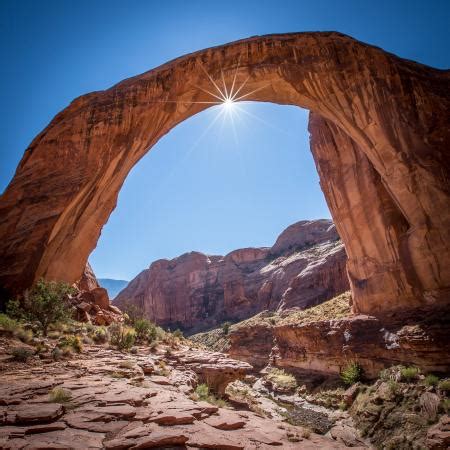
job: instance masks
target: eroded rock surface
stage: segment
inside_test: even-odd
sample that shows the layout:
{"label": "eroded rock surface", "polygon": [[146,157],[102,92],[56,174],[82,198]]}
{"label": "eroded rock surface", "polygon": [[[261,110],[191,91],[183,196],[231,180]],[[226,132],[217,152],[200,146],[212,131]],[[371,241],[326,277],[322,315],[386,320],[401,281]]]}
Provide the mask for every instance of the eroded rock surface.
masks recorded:
{"label": "eroded rock surface", "polygon": [[188,253],[171,260],[159,260],[151,264],[150,268],[142,272],[116,297],[114,304],[122,308],[132,305],[142,308],[146,316],[160,325],[192,331],[202,330],[216,326],[227,320],[237,320],[249,317],[262,310],[281,310],[294,307],[306,307],[317,304],[347,290],[349,286],[345,267],[346,261],[345,249],[331,220],[300,221],[282,232],[272,248],[249,248],[236,250],[225,256],[211,256],[196,252]]}
{"label": "eroded rock surface", "polygon": [[[165,350],[151,354],[142,347],[136,355],[126,355],[105,348],[93,346],[75,360],[62,362],[41,362],[31,367],[3,367],[0,395],[0,448],[40,448],[82,449],[91,448],[122,449],[133,448],[171,448],[182,445],[186,448],[263,449],[275,447],[288,449],[307,448],[346,448],[337,441],[312,433],[306,438],[301,437],[301,428],[260,416],[252,412],[220,408],[209,403],[193,400],[190,395],[198,381],[195,372],[192,386],[179,381],[191,369],[201,374],[206,366],[216,366],[216,373],[208,372],[207,376],[213,379],[222,371],[236,374],[228,379],[236,380],[247,365],[216,354],[199,351],[196,359],[195,352],[183,347],[167,359]],[[141,367],[157,367],[164,359],[167,382],[162,384],[155,374],[146,375]],[[63,389],[70,397],[62,403],[52,403],[49,393],[52,388]]]}

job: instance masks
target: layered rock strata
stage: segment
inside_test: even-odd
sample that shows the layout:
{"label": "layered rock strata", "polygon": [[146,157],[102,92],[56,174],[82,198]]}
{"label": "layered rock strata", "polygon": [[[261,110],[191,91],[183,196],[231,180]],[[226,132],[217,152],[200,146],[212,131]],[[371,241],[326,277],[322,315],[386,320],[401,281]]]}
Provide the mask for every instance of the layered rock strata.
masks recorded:
{"label": "layered rock strata", "polygon": [[447,349],[447,343],[450,332],[450,316],[448,310],[421,309],[410,313],[381,318],[364,315],[349,315],[335,319],[322,319],[305,320],[294,313],[288,313],[283,317],[275,319],[268,317],[260,316],[232,328],[229,332],[227,350],[230,356],[250,363],[259,369],[269,364],[295,371],[337,376],[350,361],[357,361],[362,367],[367,378],[376,378],[379,374],[380,370],[397,364],[418,366],[425,372],[446,374],[450,372],[450,356]]}
{"label": "layered rock strata", "polygon": [[150,268],[140,273],[114,300],[114,304],[123,309],[133,306],[142,309],[146,317],[160,325],[191,331],[196,331],[214,327],[227,320],[235,321],[243,319],[263,310],[281,310],[294,307],[303,308],[320,303],[348,289],[348,281],[345,267],[346,259],[345,251],[334,226],[330,220],[300,221],[287,228],[278,238],[272,248],[249,248],[236,250],[225,256],[211,256],[196,252],[192,252],[171,260],[159,260],[151,264]]}

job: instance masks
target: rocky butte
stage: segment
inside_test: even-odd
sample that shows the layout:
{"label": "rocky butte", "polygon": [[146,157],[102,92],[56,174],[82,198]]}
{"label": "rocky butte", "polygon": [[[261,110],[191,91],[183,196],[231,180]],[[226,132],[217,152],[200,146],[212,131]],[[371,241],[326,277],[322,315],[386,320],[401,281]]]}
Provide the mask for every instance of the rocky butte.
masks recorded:
{"label": "rocky butte", "polygon": [[270,248],[246,248],[233,251],[225,256],[211,256],[196,252],[187,253],[171,260],[158,260],[132,280],[118,295],[113,303],[123,310],[132,305],[143,310],[146,317],[159,324],[173,329],[178,328],[191,332],[212,328],[228,320],[235,321],[244,319],[264,310],[281,310],[294,307],[305,308],[319,303],[347,290],[349,285],[345,267],[346,254],[332,221],[328,220],[300,221],[287,228]]}

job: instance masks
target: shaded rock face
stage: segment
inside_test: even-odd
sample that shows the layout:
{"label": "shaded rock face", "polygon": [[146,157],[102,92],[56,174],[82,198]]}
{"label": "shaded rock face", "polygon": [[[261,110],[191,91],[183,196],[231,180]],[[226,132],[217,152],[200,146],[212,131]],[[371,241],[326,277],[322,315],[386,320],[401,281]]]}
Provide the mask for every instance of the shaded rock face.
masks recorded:
{"label": "shaded rock face", "polygon": [[448,179],[450,160],[448,150],[450,143],[450,72],[435,69],[402,59],[336,32],[274,34],[251,38],[184,56],[143,74],[126,80],[105,91],[94,92],[78,98],[56,116],[28,147],[12,181],[0,199],[0,290],[20,292],[41,277],[74,283],[81,277],[89,254],[94,249],[102,228],[116,204],[118,193],[129,171],[158,140],[179,123],[210,106],[211,83],[205,72],[213,79],[240,86],[246,83],[241,93],[249,100],[295,105],[311,110],[310,132],[312,148],[325,196],[348,253],[355,312],[378,313],[448,302],[450,285],[450,195]]}
{"label": "shaded rock face", "polygon": [[382,319],[364,315],[356,315],[334,320],[321,320],[308,323],[281,323],[271,326],[267,322],[253,323],[230,332],[228,353],[234,358],[248,362],[258,368],[264,367],[268,363],[291,370],[314,372],[321,374],[339,374],[349,361],[356,360],[363,367],[365,376],[369,378],[377,378],[381,369],[397,364],[418,366],[425,372],[449,373],[450,367],[450,357],[447,347],[447,343],[450,332],[450,316],[448,310],[435,311],[428,309],[422,309],[398,316],[386,317]]}
{"label": "shaded rock face", "polygon": [[348,281],[345,268],[346,257],[344,248],[333,224],[330,220],[300,221],[289,227],[281,234],[272,248],[249,248],[236,250],[225,256],[210,256],[195,252],[185,254],[172,260],[158,260],[140,274],[116,297],[114,304],[122,308],[133,305],[143,309],[147,317],[161,325],[193,331],[211,328],[227,320],[240,320],[263,310],[274,310],[295,307],[305,307],[317,304],[348,289]]}

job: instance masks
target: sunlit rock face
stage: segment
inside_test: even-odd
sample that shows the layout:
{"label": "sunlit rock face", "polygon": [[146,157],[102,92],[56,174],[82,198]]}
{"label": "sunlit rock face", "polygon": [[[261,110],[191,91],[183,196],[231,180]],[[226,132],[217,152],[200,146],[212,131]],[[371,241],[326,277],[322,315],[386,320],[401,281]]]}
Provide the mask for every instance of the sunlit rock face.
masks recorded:
{"label": "sunlit rock face", "polygon": [[20,292],[40,277],[75,282],[80,279],[89,255],[95,246],[102,228],[116,204],[118,193],[129,171],[158,140],[180,122],[209,107],[216,98],[209,93],[215,89],[211,79],[240,87],[245,99],[301,106],[312,111],[310,127],[312,146],[325,196],[347,251],[355,311],[375,314],[431,304],[445,304],[450,296],[450,208],[449,167],[450,125],[450,73],[402,59],[338,33],[298,33],[255,37],[187,55],[143,74],[123,81],[107,90],[90,93],[76,99],[35,138],[26,151],[12,181],[0,199],[0,287],[2,291]]}
{"label": "sunlit rock face", "polygon": [[197,252],[188,253],[171,260],[158,260],[140,274],[116,297],[114,304],[122,308],[133,305],[144,310],[146,316],[157,323],[172,328],[179,328],[193,332],[216,326],[227,320],[235,321],[246,318],[263,310],[279,310],[295,307],[303,308],[317,304],[347,290],[349,285],[345,267],[346,261],[345,249],[331,220],[300,221],[287,228],[279,237],[272,248],[248,248],[236,250],[225,256],[210,256]]}

